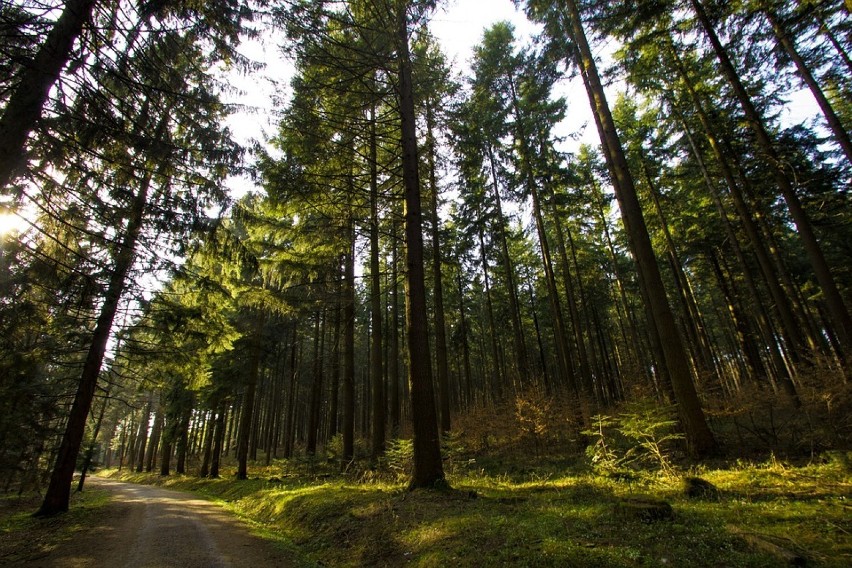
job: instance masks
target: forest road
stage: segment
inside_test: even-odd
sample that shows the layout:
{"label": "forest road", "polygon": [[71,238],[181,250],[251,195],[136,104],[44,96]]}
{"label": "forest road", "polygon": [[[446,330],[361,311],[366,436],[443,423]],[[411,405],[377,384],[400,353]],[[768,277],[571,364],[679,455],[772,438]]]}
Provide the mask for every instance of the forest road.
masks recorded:
{"label": "forest road", "polygon": [[156,487],[132,484],[94,477],[89,477],[86,482],[89,487],[110,491],[113,501],[103,508],[104,514],[97,519],[89,531],[78,535],[47,555],[24,564],[30,566],[73,568],[167,568],[256,568],[302,566],[294,553],[251,534],[246,525],[216,505],[190,494]]}

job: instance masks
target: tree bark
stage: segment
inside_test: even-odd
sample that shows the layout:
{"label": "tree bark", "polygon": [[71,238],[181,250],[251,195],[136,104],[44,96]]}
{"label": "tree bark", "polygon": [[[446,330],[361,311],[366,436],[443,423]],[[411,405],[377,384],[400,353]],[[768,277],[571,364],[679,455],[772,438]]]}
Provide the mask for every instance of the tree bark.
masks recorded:
{"label": "tree bark", "polygon": [[[85,360],[75,397],[72,405],[47,492],[37,515],[45,516],[67,511],[70,497],[70,486],[84,433],[86,420],[89,413],[120,300],[127,283],[127,278],[135,258],[136,246],[142,229],[153,173],[149,172],[142,181],[130,207],[129,218],[124,237],[115,254],[115,262]],[[162,136],[166,121],[164,116],[157,129],[159,140]]]}
{"label": "tree bark", "polygon": [[399,107],[401,127],[402,169],[405,196],[406,278],[406,311],[410,391],[412,412],[414,463],[409,489],[446,486],[442,463],[429,352],[423,249],[422,215],[411,62],[410,58],[407,13],[408,1],[403,1],[397,8],[397,36]]}
{"label": "tree bark", "polygon": [[70,58],[74,43],[81,33],[84,25],[91,17],[96,0],[71,0],[65,3],[65,8],[36,54],[31,64],[24,67],[0,119],[0,191],[4,190],[19,174],[25,159],[25,148],[28,137],[39,121],[51,89]]}
{"label": "tree bark", "polygon": [[707,455],[715,450],[716,444],[712,433],[707,425],[693,381],[683,343],[676,327],[639,202],[633,179],[630,173],[589,45],[586,39],[576,0],[565,0],[569,13],[569,24],[577,47],[578,63],[583,69],[584,81],[607,158],[607,162],[614,181],[614,187],[630,244],[647,298],[651,310],[659,332],[666,363],[691,453],[698,457]]}
{"label": "tree bark", "polygon": [[760,116],[719,39],[700,1],[690,0],[694,10],[713,48],[723,72],[730,84],[771,170],[786,203],[790,214],[796,226],[798,233],[830,312],[836,333],[847,355],[852,350],[852,317],[845,305],[812,227],[810,220],[790,181],[781,168],[781,161],[773,142]]}

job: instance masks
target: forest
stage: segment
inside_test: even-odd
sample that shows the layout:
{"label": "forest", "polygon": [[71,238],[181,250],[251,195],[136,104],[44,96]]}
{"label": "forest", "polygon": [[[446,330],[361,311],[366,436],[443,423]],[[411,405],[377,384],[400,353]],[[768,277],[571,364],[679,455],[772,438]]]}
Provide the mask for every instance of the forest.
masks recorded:
{"label": "forest", "polygon": [[[37,494],[40,518],[69,511],[76,474],[102,470],[151,482],[229,479],[229,487],[258,488],[257,483],[338,483],[332,494],[345,501],[374,485],[389,484],[412,502],[468,496],[522,510],[541,497],[523,483],[552,483],[566,472],[607,480],[607,500],[688,478],[718,499],[729,474],[744,482],[783,470],[817,494],[821,502],[852,497],[852,138],[852,3],[841,0],[513,0],[540,32],[529,41],[504,21],[480,31],[467,74],[453,67],[429,27],[447,3],[434,0],[2,0],[0,15],[0,480],[5,494]],[[275,131],[269,139],[241,145],[226,125],[228,115],[251,111],[224,100],[262,75],[263,65],[240,52],[241,42],[263,36],[278,38],[277,56],[296,70],[275,96]],[[847,506],[806,513],[834,525],[821,562],[852,558]],[[567,152],[564,124],[580,106],[590,110],[598,140]],[[786,119],[794,95],[812,100],[817,115],[799,124]],[[330,517],[336,501],[329,497],[293,514]],[[355,564],[397,565],[404,559],[368,551]],[[550,565],[500,556],[484,564]],[[237,196],[228,185],[239,175],[252,189]],[[572,101],[558,96],[567,83],[582,87]],[[494,479],[520,483],[518,498]],[[601,556],[595,565],[637,565]],[[598,489],[573,496],[594,503]],[[422,565],[447,565],[446,560],[418,558]],[[473,474],[496,485],[470,485]]]}

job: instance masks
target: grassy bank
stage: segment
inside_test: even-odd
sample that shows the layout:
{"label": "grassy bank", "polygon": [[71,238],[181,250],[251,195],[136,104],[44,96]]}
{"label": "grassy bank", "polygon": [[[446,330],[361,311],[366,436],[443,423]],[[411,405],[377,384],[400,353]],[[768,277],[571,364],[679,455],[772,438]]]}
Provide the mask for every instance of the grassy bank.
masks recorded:
{"label": "grassy bank", "polygon": [[109,502],[109,495],[103,491],[88,489],[81,493],[73,493],[68,513],[45,518],[36,518],[32,515],[41,505],[41,496],[33,493],[21,496],[8,494],[0,497],[0,565],[17,565],[28,562],[36,562],[51,551],[72,539],[81,532],[88,530],[92,522]]}
{"label": "grassy bank", "polygon": [[[693,499],[684,494],[681,478],[646,475],[608,476],[595,474],[581,467],[562,469],[551,465],[497,473],[482,469],[451,475],[452,492],[405,491],[403,483],[383,482],[377,474],[345,478],[312,465],[281,464],[253,470],[248,481],[237,482],[226,470],[224,479],[206,480],[185,476],[161,477],[149,474],[108,473],[113,477],[193,491],[223,502],[228,508],[263,527],[269,536],[289,540],[317,564],[332,566],[726,566],[772,567],[802,561],[813,566],[852,566],[852,485],[848,465],[840,459],[816,465],[794,466],[772,461],[760,464],[743,464],[698,472],[720,492]],[[652,521],[634,515],[624,504],[635,498],[663,500],[671,505],[674,518]]]}

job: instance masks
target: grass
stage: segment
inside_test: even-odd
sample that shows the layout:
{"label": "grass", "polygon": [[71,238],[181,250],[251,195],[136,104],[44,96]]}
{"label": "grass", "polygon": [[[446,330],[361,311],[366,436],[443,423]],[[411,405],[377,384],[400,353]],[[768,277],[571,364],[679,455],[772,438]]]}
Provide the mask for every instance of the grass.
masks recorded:
{"label": "grass", "polygon": [[109,502],[109,495],[104,491],[88,489],[81,493],[73,493],[68,513],[61,515],[42,518],[32,517],[41,503],[41,496],[35,494],[8,496],[0,497],[0,565],[12,565],[36,561],[69,540],[73,539],[75,535],[88,529],[92,522]]}
{"label": "grass", "polygon": [[[264,528],[266,537],[290,542],[315,563],[328,566],[612,566],[711,566],[778,567],[780,559],[741,537],[746,532],[804,557],[811,566],[842,567],[852,565],[852,485],[848,465],[839,460],[797,467],[772,460],[761,464],[741,463],[698,472],[722,491],[718,500],[696,500],[685,497],[678,479],[642,473],[620,477],[598,475],[580,465],[568,466],[543,462],[518,468],[458,471],[450,476],[451,492],[405,491],[404,483],[384,481],[381,475],[367,473],[346,477],[322,471],[316,464],[277,463],[274,467],[253,469],[250,480],[239,482],[230,477],[214,481],[182,476],[163,478],[149,474],[110,474],[123,479],[193,491],[224,503],[227,508]],[[617,503],[632,497],[663,499],[673,506],[674,520],[649,523],[621,516]]]}

